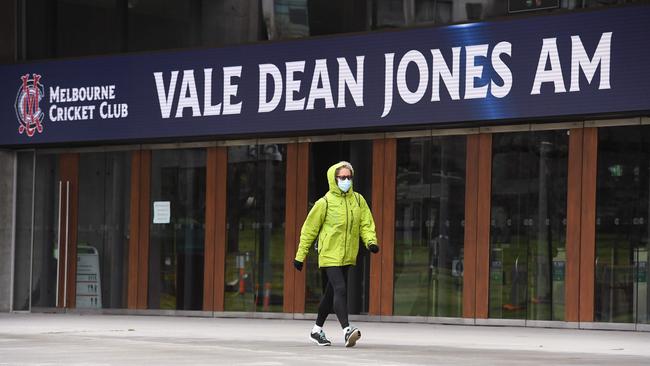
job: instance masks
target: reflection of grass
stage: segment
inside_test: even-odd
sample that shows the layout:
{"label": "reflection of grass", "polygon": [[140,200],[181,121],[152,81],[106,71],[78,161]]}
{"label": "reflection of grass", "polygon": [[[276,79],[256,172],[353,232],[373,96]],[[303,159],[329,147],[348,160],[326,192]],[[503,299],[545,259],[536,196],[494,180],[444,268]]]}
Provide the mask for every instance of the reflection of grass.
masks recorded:
{"label": "reflection of grass", "polygon": [[596,236],[596,251],[597,265],[595,269],[595,316],[597,321],[627,323],[635,322],[634,305],[635,301],[646,301],[645,299],[639,300],[632,289],[639,284],[635,281],[634,250],[640,245],[646,245],[638,241],[639,236],[638,228],[630,225],[622,225],[616,228],[608,227],[596,227],[602,231],[609,229],[610,233],[598,232]]}
{"label": "reflection of grass", "polygon": [[[535,236],[529,236],[510,236],[511,243],[493,243],[492,248],[502,249],[498,251],[492,251],[490,275],[489,318],[520,319],[549,320],[564,320],[564,281],[552,281],[553,260],[564,261],[564,241],[552,241],[550,250],[548,247],[549,243],[537,241]],[[536,281],[540,275],[544,277],[539,279],[548,286],[547,293],[540,293]],[[518,284],[515,278],[515,268],[519,269],[520,278]],[[539,272],[538,259],[547,271]],[[492,262],[501,262],[501,267],[492,267]],[[519,287],[513,291],[513,286]],[[548,259],[549,254],[554,257]]]}
{"label": "reflection of grass", "polygon": [[160,309],[162,309],[169,310],[167,309],[175,310],[176,308],[176,296],[164,292],[160,294]]}
{"label": "reflection of grass", "polygon": [[396,248],[396,259],[394,293],[394,315],[462,317],[462,277],[454,277],[450,268],[438,268],[438,274],[432,274],[429,265],[429,247],[418,246],[407,249]]}

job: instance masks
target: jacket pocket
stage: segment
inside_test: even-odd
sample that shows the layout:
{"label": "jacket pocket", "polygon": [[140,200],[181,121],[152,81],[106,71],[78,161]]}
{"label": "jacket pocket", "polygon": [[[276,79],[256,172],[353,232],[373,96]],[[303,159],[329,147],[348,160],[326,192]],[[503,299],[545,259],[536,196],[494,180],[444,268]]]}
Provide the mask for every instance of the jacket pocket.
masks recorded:
{"label": "jacket pocket", "polygon": [[317,251],[319,255],[323,250],[323,249],[326,244],[327,233],[321,233],[317,239]]}

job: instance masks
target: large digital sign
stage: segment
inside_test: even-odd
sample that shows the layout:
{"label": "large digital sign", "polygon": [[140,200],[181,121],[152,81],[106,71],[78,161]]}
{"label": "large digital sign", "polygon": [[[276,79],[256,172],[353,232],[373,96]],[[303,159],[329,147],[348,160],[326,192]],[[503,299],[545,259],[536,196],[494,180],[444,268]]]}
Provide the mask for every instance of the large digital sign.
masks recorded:
{"label": "large digital sign", "polygon": [[622,113],[642,113],[650,111],[650,67],[650,5],[445,26],[257,44],[222,48],[130,55],[120,55],[0,66],[0,146],[19,146],[43,144],[225,138],[229,136],[251,136],[395,128],[500,121],[529,120]]}

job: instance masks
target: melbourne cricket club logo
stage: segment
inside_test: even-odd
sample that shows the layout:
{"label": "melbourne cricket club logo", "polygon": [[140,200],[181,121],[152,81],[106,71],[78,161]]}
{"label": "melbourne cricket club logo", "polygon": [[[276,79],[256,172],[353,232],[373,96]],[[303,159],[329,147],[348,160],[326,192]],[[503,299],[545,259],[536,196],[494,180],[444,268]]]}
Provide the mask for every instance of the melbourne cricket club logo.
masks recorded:
{"label": "melbourne cricket club logo", "polygon": [[17,131],[21,134],[26,133],[30,138],[37,132],[42,133],[43,129],[42,123],[44,115],[40,107],[40,102],[44,95],[44,88],[40,81],[42,75],[32,74],[32,79],[29,79],[29,74],[21,75],[22,84],[18,91],[15,104],[15,111],[20,125]]}

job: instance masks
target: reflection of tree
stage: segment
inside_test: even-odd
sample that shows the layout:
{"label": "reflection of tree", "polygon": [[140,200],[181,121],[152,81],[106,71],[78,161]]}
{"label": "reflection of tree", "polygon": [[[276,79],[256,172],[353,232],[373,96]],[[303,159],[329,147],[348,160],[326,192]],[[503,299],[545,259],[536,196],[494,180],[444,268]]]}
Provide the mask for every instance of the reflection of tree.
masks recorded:
{"label": "reflection of tree", "polygon": [[[534,319],[553,319],[553,259],[558,253],[558,245],[563,246],[564,227],[560,223],[566,216],[567,162],[568,151],[566,134],[561,131],[498,134],[494,136],[491,225],[491,246],[503,252],[503,272],[505,276],[504,284],[511,286],[503,289],[504,293],[510,299],[503,306],[504,310],[520,312],[510,312],[506,317],[526,317]],[[532,302],[533,306],[528,307],[528,301]]]}
{"label": "reflection of tree", "polygon": [[[274,270],[276,262],[283,265],[283,241],[274,239],[274,229],[281,231],[284,220],[284,193],[276,191],[283,189],[285,176],[284,153],[284,146],[273,144],[263,145],[233,146],[228,148],[228,210],[228,254],[234,259],[231,263],[240,281],[244,281],[242,291],[237,282],[232,282],[227,278],[226,289],[239,295],[249,294],[253,297],[243,296],[231,304],[241,310],[250,309],[251,306],[262,306],[265,311],[270,310],[272,304],[280,306],[282,297],[273,293],[273,285],[281,281],[281,276],[275,276],[274,273],[282,274],[282,268]],[[276,242],[280,249],[273,250]],[[277,189],[277,182],[282,182]]]}
{"label": "reflection of tree", "polygon": [[396,186],[396,223],[395,234],[396,238],[395,265],[395,314],[404,315],[460,316],[462,308],[461,298],[462,276],[452,276],[452,268],[454,261],[460,261],[464,239],[462,221],[464,216],[465,172],[465,136],[417,138],[398,141],[398,172]]}

